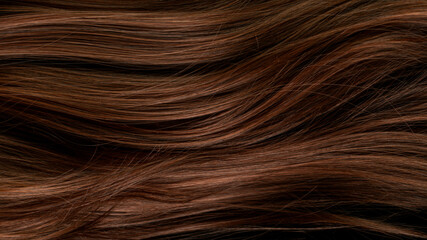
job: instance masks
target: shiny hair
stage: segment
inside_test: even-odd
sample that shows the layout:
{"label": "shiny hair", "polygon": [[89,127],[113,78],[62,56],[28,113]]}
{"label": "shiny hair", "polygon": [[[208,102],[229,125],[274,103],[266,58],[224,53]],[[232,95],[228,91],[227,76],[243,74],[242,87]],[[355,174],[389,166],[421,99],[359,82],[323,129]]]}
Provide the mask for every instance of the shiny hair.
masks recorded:
{"label": "shiny hair", "polygon": [[64,239],[299,239],[426,238],[427,182],[427,2],[407,0],[388,1],[338,0],[330,1],[308,0],[221,0],[217,1],[197,0],[102,0],[55,1],[51,0],[0,1],[0,239],[45,240]]}

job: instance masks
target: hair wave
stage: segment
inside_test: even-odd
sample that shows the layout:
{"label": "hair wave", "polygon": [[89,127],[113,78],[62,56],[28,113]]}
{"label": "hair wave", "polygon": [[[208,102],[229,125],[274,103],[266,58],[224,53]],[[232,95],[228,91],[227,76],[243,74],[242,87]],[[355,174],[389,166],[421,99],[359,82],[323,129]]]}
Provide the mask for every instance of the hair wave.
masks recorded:
{"label": "hair wave", "polygon": [[427,2],[407,0],[386,1],[339,0],[329,1],[307,0],[235,0],[221,1],[193,0],[141,1],[90,0],[68,1],[38,0],[0,1],[0,239],[241,239],[246,238],[333,239],[374,237],[426,238],[427,182]]}

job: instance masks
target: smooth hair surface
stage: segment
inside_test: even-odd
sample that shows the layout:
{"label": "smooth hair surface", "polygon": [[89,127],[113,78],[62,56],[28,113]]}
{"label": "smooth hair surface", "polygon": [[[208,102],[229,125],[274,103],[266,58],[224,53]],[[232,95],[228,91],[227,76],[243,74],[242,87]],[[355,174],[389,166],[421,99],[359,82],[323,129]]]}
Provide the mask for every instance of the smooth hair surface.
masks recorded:
{"label": "smooth hair surface", "polygon": [[201,239],[427,239],[427,0],[401,0],[258,0],[84,0],[66,1],[44,0],[0,1],[0,240],[109,239],[122,240]]}

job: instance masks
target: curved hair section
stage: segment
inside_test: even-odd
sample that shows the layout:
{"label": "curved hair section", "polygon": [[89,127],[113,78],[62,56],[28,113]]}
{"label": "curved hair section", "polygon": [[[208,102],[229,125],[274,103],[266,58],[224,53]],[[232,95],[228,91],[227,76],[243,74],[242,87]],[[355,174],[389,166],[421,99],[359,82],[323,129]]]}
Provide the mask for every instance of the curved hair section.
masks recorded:
{"label": "curved hair section", "polygon": [[427,2],[407,0],[386,1],[336,0],[330,1],[308,0],[222,0],[218,1],[172,0],[163,1],[103,0],[56,1],[52,0],[0,1],[0,239],[30,240],[81,239],[151,240],[156,239],[373,239],[426,239],[427,180]]}

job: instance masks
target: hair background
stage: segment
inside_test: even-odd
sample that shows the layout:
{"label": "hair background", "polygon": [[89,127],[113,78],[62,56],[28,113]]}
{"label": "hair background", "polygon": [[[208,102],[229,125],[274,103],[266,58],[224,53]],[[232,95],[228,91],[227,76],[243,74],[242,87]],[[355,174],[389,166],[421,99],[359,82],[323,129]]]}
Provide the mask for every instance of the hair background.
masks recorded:
{"label": "hair background", "polygon": [[407,0],[386,1],[248,0],[209,1],[203,0],[134,1],[92,0],[66,1],[40,0],[0,1],[0,239],[324,239],[382,239],[388,237],[395,239],[426,238],[427,178],[427,71],[427,2]]}

